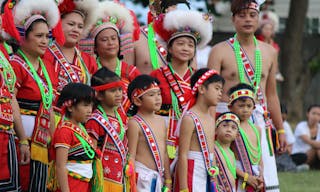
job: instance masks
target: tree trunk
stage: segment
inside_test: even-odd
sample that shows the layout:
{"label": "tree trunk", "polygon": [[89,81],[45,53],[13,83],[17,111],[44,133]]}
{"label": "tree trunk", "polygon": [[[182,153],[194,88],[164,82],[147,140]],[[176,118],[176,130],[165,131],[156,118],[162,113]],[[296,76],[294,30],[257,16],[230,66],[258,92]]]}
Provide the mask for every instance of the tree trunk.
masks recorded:
{"label": "tree trunk", "polygon": [[289,115],[293,120],[297,118],[300,119],[303,117],[304,102],[304,97],[307,88],[306,84],[308,81],[308,76],[309,70],[307,64],[303,64],[303,56],[302,54],[304,25],[306,18],[309,0],[290,0],[290,9],[288,19],[286,25],[285,34],[283,42],[283,46],[281,50],[281,59],[282,71],[286,78],[282,86],[282,101],[288,105],[289,111]]}

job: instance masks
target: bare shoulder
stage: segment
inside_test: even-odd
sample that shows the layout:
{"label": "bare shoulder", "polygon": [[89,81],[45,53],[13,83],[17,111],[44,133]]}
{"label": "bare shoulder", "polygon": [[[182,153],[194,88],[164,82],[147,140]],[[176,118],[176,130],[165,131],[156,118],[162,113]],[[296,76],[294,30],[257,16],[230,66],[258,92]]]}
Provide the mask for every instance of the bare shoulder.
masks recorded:
{"label": "bare shoulder", "polygon": [[277,50],[271,45],[262,41],[259,41],[259,46],[262,51],[262,52],[266,54],[266,53],[271,55],[275,55],[277,54]]}
{"label": "bare shoulder", "polygon": [[194,122],[191,116],[190,115],[186,115],[182,117],[181,127],[182,125],[184,129],[187,128],[193,129],[194,127]]}
{"label": "bare shoulder", "polygon": [[156,123],[162,124],[165,125],[166,123],[165,119],[161,116],[159,115],[155,115],[155,119]]}
{"label": "bare shoulder", "polygon": [[138,131],[140,131],[139,125],[137,121],[133,118],[130,118],[128,122],[128,129]]}
{"label": "bare shoulder", "polygon": [[214,45],[211,50],[210,54],[212,53],[219,52],[223,52],[230,47],[226,41],[221,41],[223,42],[220,42]]}

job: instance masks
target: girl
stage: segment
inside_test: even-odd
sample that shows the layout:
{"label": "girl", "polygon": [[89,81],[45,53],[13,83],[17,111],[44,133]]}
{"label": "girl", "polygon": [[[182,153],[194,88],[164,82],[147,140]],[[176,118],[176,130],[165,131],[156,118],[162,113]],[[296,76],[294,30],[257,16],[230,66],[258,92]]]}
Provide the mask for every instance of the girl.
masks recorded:
{"label": "girl", "polygon": [[113,72],[102,66],[93,76],[90,83],[97,92],[96,98],[97,104],[97,108],[93,113],[86,125],[88,133],[92,136],[94,145],[98,147],[102,152],[102,159],[104,179],[104,190],[107,191],[122,192],[125,188],[125,178],[123,170],[126,164],[127,146],[127,139],[125,135],[128,120],[123,110],[119,107],[121,104],[123,95],[122,88],[122,83],[117,75]]}
{"label": "girl", "polygon": [[69,191],[86,192],[91,191],[89,182],[93,176],[93,167],[92,163],[95,156],[95,152],[93,147],[93,143],[88,134],[85,128],[82,124],[88,120],[92,112],[95,92],[91,87],[80,83],[69,83],[62,91],[57,106],[61,108],[62,112],[60,112],[66,116],[59,123],[54,135],[54,139],[53,143],[55,148],[56,162],[56,175],[61,191]]}

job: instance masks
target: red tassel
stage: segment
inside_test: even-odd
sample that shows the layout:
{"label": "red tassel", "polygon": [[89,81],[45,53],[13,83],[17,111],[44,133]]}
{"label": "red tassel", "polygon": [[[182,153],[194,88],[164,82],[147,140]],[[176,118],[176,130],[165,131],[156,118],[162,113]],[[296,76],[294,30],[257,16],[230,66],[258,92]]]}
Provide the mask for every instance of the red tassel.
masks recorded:
{"label": "red tassel", "polygon": [[60,45],[64,45],[65,41],[65,39],[62,27],[61,19],[60,19],[56,26],[52,29],[52,33],[53,37],[55,37],[56,42]]}
{"label": "red tassel", "polygon": [[153,16],[151,12],[152,11],[148,11],[147,19],[147,23],[150,24],[152,21],[153,23]]}
{"label": "red tassel", "polygon": [[171,36],[173,33],[173,31],[168,31],[165,29],[164,28],[163,24],[165,16],[165,14],[160,14],[155,20],[154,18],[154,22],[153,26],[155,31],[163,40],[168,41]]}
{"label": "red tassel", "polygon": [[140,26],[137,18],[135,14],[131,9],[130,12],[130,13],[133,19],[134,30],[133,33],[133,41],[135,41],[139,40],[140,34]]}
{"label": "red tassel", "polygon": [[2,16],[2,26],[5,32],[8,33],[8,34],[19,42],[20,42],[20,35],[14,23],[14,18],[12,14],[12,10],[14,5],[12,2],[12,0],[10,0],[5,4],[4,8],[4,12]]}

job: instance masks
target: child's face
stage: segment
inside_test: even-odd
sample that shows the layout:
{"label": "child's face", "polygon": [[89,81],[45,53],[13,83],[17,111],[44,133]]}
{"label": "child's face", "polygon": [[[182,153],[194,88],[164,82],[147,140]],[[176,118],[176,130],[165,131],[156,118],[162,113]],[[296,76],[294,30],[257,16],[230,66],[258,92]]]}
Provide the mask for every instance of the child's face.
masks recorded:
{"label": "child's face", "polygon": [[216,106],[220,99],[221,99],[222,93],[222,88],[223,86],[221,82],[213,82],[215,83],[211,83],[206,87],[208,88],[204,88],[203,94],[206,99],[207,102],[209,106]]}
{"label": "child's face", "polygon": [[252,114],[253,111],[255,106],[253,100],[250,98],[239,98],[241,99],[237,99],[230,108],[230,111],[238,115],[241,121],[244,121],[249,119]]}
{"label": "child's face", "polygon": [[92,113],[93,107],[93,103],[91,102],[89,103],[82,101],[75,105],[74,105],[68,109],[71,115],[70,114],[70,119],[72,119],[77,122],[81,123],[85,123],[90,117]]}
{"label": "child's face", "polygon": [[112,107],[120,106],[121,102],[122,104],[123,94],[122,89],[121,87],[117,87],[115,88],[110,89],[103,91],[105,92],[98,93],[97,99],[103,104],[107,106]]}
{"label": "child's face", "polygon": [[161,91],[159,87],[158,89],[153,89],[149,91],[142,96],[138,99],[138,103],[134,103],[141,109],[147,110],[150,111],[155,111],[153,112],[160,110],[162,103]]}
{"label": "child's face", "polygon": [[220,123],[216,130],[217,140],[223,143],[230,143],[235,140],[236,137],[238,133],[238,128],[236,123],[232,121],[224,121]]}
{"label": "child's face", "polygon": [[195,45],[194,40],[190,37],[179,37],[175,39],[174,38],[172,45],[168,50],[169,52],[172,56],[174,58],[177,60],[184,62],[188,62],[189,61],[194,57],[195,53]]}

